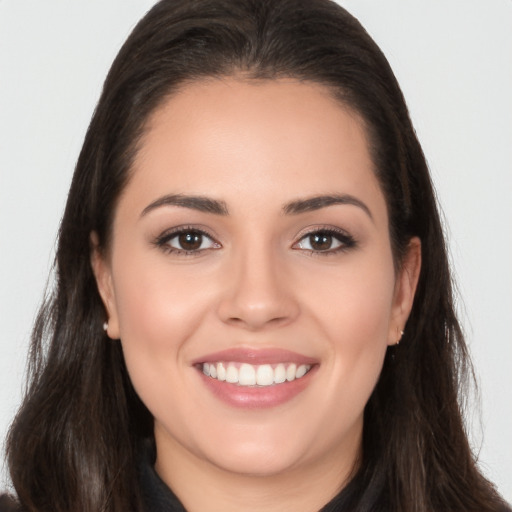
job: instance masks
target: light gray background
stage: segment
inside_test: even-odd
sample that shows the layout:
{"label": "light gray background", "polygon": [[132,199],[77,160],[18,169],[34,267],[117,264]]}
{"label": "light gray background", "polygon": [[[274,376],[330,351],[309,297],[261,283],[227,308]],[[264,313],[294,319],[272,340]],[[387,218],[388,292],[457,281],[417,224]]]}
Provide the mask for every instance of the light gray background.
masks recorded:
{"label": "light gray background", "polygon": [[[476,367],[482,406],[470,415],[472,441],[484,472],[495,482],[504,496],[512,502],[512,46],[512,0],[340,0],[363,24],[380,45],[390,61],[404,90],[419,137],[428,158],[447,223],[447,233],[461,296],[460,311]],[[151,0],[0,0],[0,438],[3,438],[20,399],[29,333],[44,288],[53,256],[55,237],[75,161],[109,64],[136,21],[155,2]],[[0,489],[8,485],[5,473],[0,472]]]}

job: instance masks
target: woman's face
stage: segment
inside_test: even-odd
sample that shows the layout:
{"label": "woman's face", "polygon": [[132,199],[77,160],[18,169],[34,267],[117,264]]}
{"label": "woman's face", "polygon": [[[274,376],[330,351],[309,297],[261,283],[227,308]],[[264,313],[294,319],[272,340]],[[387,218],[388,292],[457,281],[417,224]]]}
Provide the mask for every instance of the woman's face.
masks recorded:
{"label": "woman's face", "polygon": [[159,468],[172,475],[172,465],[212,467],[250,475],[272,475],[330,466],[350,470],[360,450],[364,407],[378,379],[387,346],[396,343],[410,311],[419,265],[419,243],[412,242],[402,271],[395,273],[389,235],[386,203],[374,173],[363,124],[356,114],[336,102],[322,86],[282,80],[257,82],[225,78],[188,85],[152,115],[133,167],[133,174],[118,203],[108,258],[92,257],[99,287],[109,315],[108,336],[120,338],[129,374],[137,393],[154,416]]}

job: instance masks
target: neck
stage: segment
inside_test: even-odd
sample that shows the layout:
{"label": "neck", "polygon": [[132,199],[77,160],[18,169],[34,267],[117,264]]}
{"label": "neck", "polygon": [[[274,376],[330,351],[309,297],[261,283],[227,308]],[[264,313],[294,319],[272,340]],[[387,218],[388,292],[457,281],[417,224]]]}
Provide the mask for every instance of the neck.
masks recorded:
{"label": "neck", "polygon": [[173,491],[189,512],[196,512],[215,509],[227,512],[252,511],[279,512],[307,512],[320,509],[340,492],[353,475],[356,468],[362,439],[358,435],[358,443],[354,442],[349,448],[332,451],[324,457],[299,463],[294,467],[277,474],[265,475],[240,474],[219,467],[208,461],[195,456],[178,443],[159,445],[157,435],[157,459],[155,468],[160,477]]}

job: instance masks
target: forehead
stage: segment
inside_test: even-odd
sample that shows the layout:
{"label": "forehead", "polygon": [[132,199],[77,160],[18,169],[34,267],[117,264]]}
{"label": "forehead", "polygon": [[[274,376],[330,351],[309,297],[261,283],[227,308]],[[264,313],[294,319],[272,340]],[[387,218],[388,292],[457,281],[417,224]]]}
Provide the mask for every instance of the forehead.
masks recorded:
{"label": "forehead", "polygon": [[132,177],[125,193],[133,193],[148,203],[157,193],[189,193],[212,196],[225,200],[249,200],[254,206],[264,198],[266,204],[287,202],[291,198],[334,192],[358,194],[384,202],[369,151],[364,124],[356,113],[335,99],[329,89],[321,85],[293,80],[252,81],[231,78],[204,81],[186,85],[156,110],[149,120],[134,163]]}

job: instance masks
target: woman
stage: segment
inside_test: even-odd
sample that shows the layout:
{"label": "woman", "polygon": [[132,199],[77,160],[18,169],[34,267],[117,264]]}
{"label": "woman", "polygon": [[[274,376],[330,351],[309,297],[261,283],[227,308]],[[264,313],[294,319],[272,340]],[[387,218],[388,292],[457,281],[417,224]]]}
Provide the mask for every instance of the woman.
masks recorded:
{"label": "woman", "polygon": [[399,88],[385,58],[357,21],[335,4],[324,0],[264,1],[182,0],[159,2],[137,26],[113,64],[79,158],[60,231],[55,296],[41,311],[34,333],[33,369],[30,389],[12,427],[8,441],[9,468],[20,503],[27,510],[264,510],[382,510],[405,511],[458,510],[506,511],[505,504],[476,468],[463,428],[458,399],[467,363],[465,345],[454,313],[444,241],[427,168]]}

